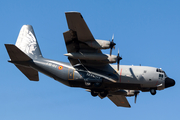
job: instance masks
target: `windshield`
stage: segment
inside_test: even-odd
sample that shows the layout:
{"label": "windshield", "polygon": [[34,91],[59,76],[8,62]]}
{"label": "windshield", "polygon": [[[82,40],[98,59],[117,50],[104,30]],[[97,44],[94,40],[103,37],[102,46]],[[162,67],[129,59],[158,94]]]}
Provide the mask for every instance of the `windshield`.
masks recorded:
{"label": "windshield", "polygon": [[165,77],[167,77],[166,73],[161,69],[157,68],[156,70],[157,71],[155,72],[164,73]]}

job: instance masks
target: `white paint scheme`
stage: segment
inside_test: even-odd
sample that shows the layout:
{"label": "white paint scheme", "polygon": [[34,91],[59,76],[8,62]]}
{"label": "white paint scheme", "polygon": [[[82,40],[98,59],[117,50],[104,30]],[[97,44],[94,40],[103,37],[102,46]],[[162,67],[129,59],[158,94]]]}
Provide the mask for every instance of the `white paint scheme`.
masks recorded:
{"label": "white paint scheme", "polygon": [[[164,81],[167,76],[166,77],[165,73],[160,73],[156,71],[158,69],[154,67],[142,66],[134,66],[124,65],[120,65],[120,68],[118,72],[117,70],[117,66],[115,65],[111,65],[117,72],[119,75],[119,81],[117,82],[122,83],[128,83],[137,84],[141,84],[141,87],[158,87],[158,90],[160,90],[164,89]],[[159,74],[162,74],[163,76],[161,79],[159,76]]]}
{"label": "white paint scheme", "polygon": [[41,56],[41,54],[38,43],[37,42],[35,34],[33,29],[32,26],[28,25],[23,25],[21,29],[15,45],[21,50],[32,58],[32,57],[35,58],[39,58],[37,57]]}

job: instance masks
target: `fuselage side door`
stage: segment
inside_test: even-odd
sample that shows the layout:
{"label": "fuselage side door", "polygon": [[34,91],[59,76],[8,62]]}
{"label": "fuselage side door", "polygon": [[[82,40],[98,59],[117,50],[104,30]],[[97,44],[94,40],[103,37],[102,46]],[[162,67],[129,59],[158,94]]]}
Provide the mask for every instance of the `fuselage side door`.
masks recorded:
{"label": "fuselage side door", "polygon": [[74,80],[74,69],[69,68],[68,71],[68,80]]}

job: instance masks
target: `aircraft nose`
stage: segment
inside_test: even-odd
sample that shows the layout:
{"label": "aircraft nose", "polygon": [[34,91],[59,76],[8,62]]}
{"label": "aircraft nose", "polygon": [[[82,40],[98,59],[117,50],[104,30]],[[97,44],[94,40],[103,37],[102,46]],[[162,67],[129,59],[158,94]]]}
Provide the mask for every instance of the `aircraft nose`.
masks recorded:
{"label": "aircraft nose", "polygon": [[168,77],[165,79],[165,88],[167,88],[175,85],[175,81],[172,79]]}

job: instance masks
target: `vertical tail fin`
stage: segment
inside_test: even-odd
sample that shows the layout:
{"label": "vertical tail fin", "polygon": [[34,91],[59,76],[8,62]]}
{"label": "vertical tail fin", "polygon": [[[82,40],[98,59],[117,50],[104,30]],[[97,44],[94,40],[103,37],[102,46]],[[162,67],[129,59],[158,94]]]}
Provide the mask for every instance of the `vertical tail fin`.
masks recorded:
{"label": "vertical tail fin", "polygon": [[23,25],[21,29],[15,45],[22,51],[31,58],[34,59],[38,59],[36,58],[42,57],[42,55],[37,41],[36,38],[33,28],[31,25]]}
{"label": "vertical tail fin", "polygon": [[9,55],[11,60],[8,62],[10,62],[16,65],[16,66],[29,80],[34,81],[39,81],[38,71],[30,67],[30,62],[32,59],[36,59],[42,57],[41,50],[40,52],[39,46],[36,39],[32,26],[28,25],[23,25],[21,29],[15,45],[9,44],[5,44],[5,46]]}

